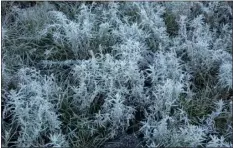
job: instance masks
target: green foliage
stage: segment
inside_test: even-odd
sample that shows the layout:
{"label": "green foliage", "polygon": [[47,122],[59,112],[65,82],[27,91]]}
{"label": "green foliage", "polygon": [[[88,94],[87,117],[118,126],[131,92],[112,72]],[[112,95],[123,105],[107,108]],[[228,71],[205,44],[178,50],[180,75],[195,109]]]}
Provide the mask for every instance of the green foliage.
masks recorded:
{"label": "green foliage", "polygon": [[164,16],[164,20],[167,27],[167,31],[170,36],[174,36],[178,35],[179,26],[174,15],[170,12],[166,12]]}

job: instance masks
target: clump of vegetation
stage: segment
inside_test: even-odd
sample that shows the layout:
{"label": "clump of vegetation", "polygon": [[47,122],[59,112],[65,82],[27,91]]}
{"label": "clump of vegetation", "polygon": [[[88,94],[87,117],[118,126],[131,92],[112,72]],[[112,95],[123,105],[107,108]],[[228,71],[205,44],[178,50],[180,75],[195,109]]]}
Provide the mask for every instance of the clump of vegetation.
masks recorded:
{"label": "clump of vegetation", "polygon": [[[66,147],[93,148],[113,146],[144,147],[152,148],[157,147],[232,147],[232,92],[232,10],[228,2],[84,2],[2,2],[2,64],[2,146],[7,147]],[[132,141],[127,140],[130,136]]]}

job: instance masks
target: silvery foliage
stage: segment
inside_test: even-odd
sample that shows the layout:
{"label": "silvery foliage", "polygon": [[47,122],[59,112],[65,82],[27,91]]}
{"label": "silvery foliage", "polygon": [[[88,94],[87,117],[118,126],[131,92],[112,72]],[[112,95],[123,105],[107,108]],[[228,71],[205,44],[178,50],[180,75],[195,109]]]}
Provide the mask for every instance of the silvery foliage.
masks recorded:
{"label": "silvery foliage", "polygon": [[52,133],[54,134],[50,134],[49,139],[50,139],[50,143],[48,143],[45,145],[43,146],[47,147],[49,146],[52,147],[68,147],[69,145],[66,140],[65,136],[63,134],[59,133]]}
{"label": "silvery foliage", "polygon": [[[103,44],[104,48],[110,48],[105,45],[112,46],[116,40],[110,35],[113,27],[117,28],[120,23],[121,25],[121,20],[116,16],[118,5],[117,3],[111,3],[107,4],[107,8],[100,4],[97,8],[94,2],[93,4],[89,6],[82,3],[78,9],[79,14],[75,14],[73,19],[68,18],[63,12],[57,11],[49,11],[48,15],[50,19],[55,20],[48,24],[44,29],[40,31],[39,35],[45,36],[51,34],[53,39],[54,43],[62,47],[63,48],[67,48],[72,51],[75,56],[80,59],[86,59],[89,57],[88,50],[92,50],[96,53],[96,47]],[[95,13],[101,13],[100,17]],[[102,9],[107,9],[107,11],[102,11]]]}
{"label": "silvery foliage", "polygon": [[[173,52],[169,52],[165,54],[160,52],[155,55],[155,59],[153,63],[148,70],[149,74],[148,75],[151,79],[152,83],[152,87],[145,92],[147,97],[145,100],[149,106],[146,112],[146,121],[142,122],[143,126],[140,130],[144,133],[145,138],[147,142],[148,147],[161,146],[196,146],[201,145],[202,139],[203,141],[204,131],[201,127],[189,126],[189,120],[186,113],[180,108],[179,103],[180,95],[191,93],[187,90],[183,89],[188,86],[187,83],[189,76],[182,71],[180,62]],[[190,136],[188,141],[188,136],[184,134],[185,130]],[[196,139],[190,139],[195,135]],[[184,141],[184,137],[187,138]]]}
{"label": "silvery foliage", "polygon": [[[11,16],[12,14],[15,18],[14,19],[16,20],[15,23],[11,24],[12,29],[8,30],[10,31],[9,34],[14,33],[13,31],[17,32],[19,34],[13,34],[15,35],[14,38],[17,38],[23,40],[35,40],[39,41],[41,38],[41,34],[37,32],[42,31],[46,24],[50,22],[49,18],[47,13],[53,9],[54,9],[54,7],[48,3],[44,3],[44,4],[40,6],[36,6],[32,8],[22,9],[21,9],[16,6],[10,9],[12,9]],[[5,21],[8,21],[8,18],[5,18],[7,19],[3,21],[3,24],[5,24]]]}
{"label": "silvery foliage", "polygon": [[[219,47],[216,41],[218,42],[223,39],[229,43],[229,36],[231,36],[231,33],[229,29],[227,29],[228,24],[224,25],[222,30],[228,30],[225,37],[223,37],[215,32],[210,30],[210,27],[204,23],[203,19],[203,15],[198,15],[191,20],[187,20],[187,16],[180,15],[178,23],[180,23],[179,36],[173,39],[174,40],[172,49],[179,55],[181,55],[182,59],[188,58],[188,64],[190,71],[188,72],[196,73],[204,71],[209,71],[217,66],[218,66],[226,61],[231,61],[232,57],[227,51],[229,46],[226,46],[222,48],[217,48]],[[156,100],[152,108],[147,115],[147,122],[143,122],[144,126],[141,130],[145,133],[148,142],[148,147],[161,146],[196,146],[201,145],[206,136],[206,127],[202,125],[204,127],[196,127],[195,131],[197,132],[195,137],[200,137],[196,139],[192,138],[194,136],[184,137],[191,140],[186,143],[179,142],[177,143],[169,141],[168,137],[172,135],[172,134],[168,132],[174,131],[171,126],[173,119],[167,115],[162,111],[170,111],[170,108],[164,107],[160,102],[167,100],[169,105],[172,106],[174,101],[175,102],[179,101],[179,96],[182,92],[184,81],[182,81],[182,77],[183,73],[180,68],[174,69],[170,68],[166,71],[166,65],[179,65],[179,63],[175,64],[174,58],[171,63],[167,63],[162,60],[163,64],[161,64],[162,69],[158,69],[159,66],[155,67],[157,71],[150,70],[150,74],[157,74],[161,73],[162,78],[157,75],[154,77],[157,84],[161,79],[167,82],[162,85],[166,91],[158,92],[156,95],[155,92],[159,90],[157,87],[153,93],[156,97],[162,100]],[[230,82],[232,81],[230,72],[233,71],[229,63],[227,70],[223,71],[220,67],[220,76],[228,70],[228,77],[223,77],[229,82],[224,84],[227,86],[231,86]],[[172,83],[168,83],[169,81],[166,81],[168,77],[169,79],[169,69],[172,72],[170,77],[173,81],[176,80],[176,81]],[[170,94],[178,94],[178,95],[169,97],[169,91],[167,90],[172,90]],[[163,92],[166,93],[166,98],[162,97]],[[155,130],[155,135],[149,134]],[[186,124],[185,128],[192,128]],[[165,132],[164,136],[157,133],[162,133]],[[180,133],[179,130],[174,130],[178,133]],[[170,56],[165,56],[164,60],[165,59]],[[160,122],[156,124],[155,120]],[[156,87],[156,84],[152,85],[152,86]],[[188,120],[187,115],[185,120]],[[170,126],[166,123],[171,123]],[[188,26],[190,29],[186,30]],[[176,89],[171,88],[175,86]],[[175,124],[178,125],[183,125],[181,124]],[[198,133],[199,129],[201,131]],[[159,59],[158,57],[155,59]],[[157,62],[153,62],[156,64]],[[172,75],[176,75],[172,77]]]}
{"label": "silvery foliage", "polygon": [[[216,35],[216,33],[211,31],[208,25],[209,24],[204,23],[203,20],[203,15],[198,16],[192,20],[188,20],[186,16],[180,16],[179,24],[180,26],[179,32],[179,36],[178,37],[174,39],[174,44],[173,48],[181,55],[185,58],[189,60],[189,65],[192,71],[196,73],[202,71],[210,71],[210,70],[215,68],[220,65],[223,61],[232,59],[231,55],[227,51],[227,47],[219,47],[219,45],[218,44],[220,39],[222,43],[225,38],[225,42],[229,42],[229,37],[231,33],[227,34],[226,34],[228,37],[223,38]],[[227,30],[227,25],[225,25],[223,29],[223,30]],[[188,26],[193,29],[190,29],[188,32],[187,27]]]}
{"label": "silvery foliage", "polygon": [[212,136],[211,134],[210,138],[211,136],[211,141],[208,142],[207,147],[232,147],[232,144],[230,143],[225,142],[225,140],[223,136],[220,137],[220,138],[214,135]]}
{"label": "silvery foliage", "polygon": [[[189,101],[193,99],[192,85],[191,78],[200,73],[209,75],[210,71],[215,70],[217,75],[218,81],[216,85],[211,87],[231,90],[232,86],[232,60],[231,49],[232,25],[228,16],[232,16],[232,11],[226,3],[218,2],[204,3],[200,2],[158,3],[146,2],[122,3],[112,2],[107,4],[99,3],[86,4],[82,3],[69,13],[74,13],[72,18],[68,16],[63,12],[55,9],[52,5],[45,3],[31,8],[21,9],[14,7],[11,15],[15,15],[16,21],[9,27],[4,23],[2,33],[4,54],[2,67],[5,86],[9,85],[12,78],[17,79],[14,84],[16,88],[6,89],[7,94],[4,98],[6,103],[4,108],[3,117],[10,113],[13,115],[13,120],[21,127],[18,133],[17,146],[23,147],[32,146],[59,147],[74,146],[82,146],[82,133],[78,130],[85,126],[90,132],[91,138],[99,137],[101,131],[107,134],[106,139],[114,138],[124,132],[131,126],[129,122],[134,120],[136,112],[139,108],[143,109],[145,116],[140,122],[139,132],[142,133],[147,147],[193,147],[204,146],[211,147],[220,146],[229,147],[233,145],[228,141],[232,137],[231,130],[232,110],[227,101],[219,99],[211,112],[197,120],[201,123],[195,123],[182,105],[182,101]],[[67,133],[62,133],[63,122],[60,117],[59,110],[66,100],[67,106],[73,109],[74,119],[83,119],[76,124],[67,126],[76,128],[78,132],[71,131]],[[168,36],[164,19],[164,15],[166,11],[172,12],[179,26],[178,35],[174,37]],[[29,40],[35,44],[43,39],[47,39],[60,50],[56,51],[51,45],[41,45],[30,47]],[[47,60],[52,55],[58,52],[64,52],[64,54],[72,54],[73,59],[65,59],[54,56],[56,60]],[[26,66],[39,62],[33,60],[34,56],[40,56],[41,52],[44,58],[40,59],[39,63],[43,67],[38,67],[42,72]],[[67,67],[66,72],[59,71],[60,74],[69,75],[65,80],[59,78],[56,73],[52,74],[49,72],[61,67]],[[216,127],[216,120],[226,118],[227,129],[221,130]],[[11,61],[16,54],[17,62],[22,68],[10,68],[16,66]],[[24,47],[26,58],[20,54]],[[46,137],[50,141],[46,143],[42,137]]]}
{"label": "silvery foliage", "polygon": [[[137,62],[140,58],[140,54],[139,52],[143,47],[139,42],[128,40],[126,43],[119,46],[113,47],[118,53],[115,54],[117,57],[120,52],[120,59],[116,59],[109,54],[104,55],[100,54],[95,57],[92,52],[92,59],[87,61],[82,61],[80,65],[75,65],[73,68],[73,75],[75,82],[75,86],[71,86],[74,93],[73,98],[74,103],[80,106],[80,111],[84,111],[88,112],[88,109],[90,109],[91,105],[94,101],[103,100],[103,103],[100,110],[96,113],[94,122],[101,127],[106,127],[110,123],[113,137],[120,127],[127,128],[129,125],[129,120],[133,119],[135,110],[132,103],[134,102],[133,99],[137,102],[140,102],[139,98],[143,89],[143,75],[139,71],[137,64]],[[100,94],[104,98],[97,98]]]}
{"label": "silvery foliage", "polygon": [[232,61],[227,61],[225,62],[220,65],[219,74],[219,82],[221,87],[225,88],[232,89],[232,80],[233,82],[232,73]]}
{"label": "silvery foliage", "polygon": [[[225,22],[218,18],[219,17],[225,17],[228,12],[231,17],[232,15],[231,8],[227,5],[222,2],[219,3],[213,2],[208,3],[208,7],[202,3],[198,2],[196,3],[194,2],[190,4],[186,3],[180,3],[181,7],[188,5],[188,6],[184,9],[188,11],[191,6],[193,10],[196,7],[200,8],[198,13],[196,15],[190,12],[186,14],[183,14],[176,11],[179,9],[167,7],[172,10],[171,11],[175,13],[179,13],[180,14],[175,16],[177,16],[177,20],[179,24],[179,36],[174,39],[174,47],[179,46],[179,48],[174,48],[181,54],[190,60],[190,67],[192,71],[197,72],[204,71],[205,68],[208,71],[214,68],[223,62],[222,60],[231,60],[232,56],[226,51],[231,51],[232,46],[231,35],[232,37],[232,32],[230,28],[228,28],[232,26],[232,23],[228,21],[231,18],[225,18]],[[218,24],[211,24],[212,22],[208,22],[209,19]],[[221,13],[223,8],[227,12]],[[176,3],[177,7],[179,7],[179,3]],[[218,13],[217,17],[216,16],[214,13]],[[190,28],[187,30],[188,26]],[[170,5],[171,3],[166,4]]]}
{"label": "silvery foliage", "polygon": [[[216,147],[219,143],[220,142],[216,142],[219,140],[218,137],[222,137],[221,138],[221,141],[229,144],[228,146],[232,145],[233,144],[224,139],[228,138],[231,139],[232,137],[232,101],[226,103],[226,102],[221,99],[220,101],[214,102],[215,105],[213,111],[206,117],[201,120],[202,122],[202,126],[203,124],[206,129],[206,133],[213,135],[211,137],[212,140],[206,145],[211,144],[217,144],[215,145]],[[223,129],[218,129],[216,126],[216,119],[218,119],[219,118],[223,118],[227,121],[226,124],[227,128],[225,130],[224,128],[224,133],[225,137],[221,135],[217,134]],[[218,145],[220,146],[222,144]],[[216,141],[214,140],[218,140]],[[223,144],[222,146],[224,146]],[[214,143],[215,142],[217,143]]]}
{"label": "silvery foliage", "polygon": [[[61,123],[58,118],[56,107],[57,100],[59,88],[54,81],[54,77],[50,76],[42,77],[39,72],[34,69],[27,68],[23,68],[19,70],[17,75],[18,81],[18,90],[11,90],[7,96],[6,112],[10,112],[13,116],[13,121],[17,121],[16,122],[19,126],[20,124],[20,128],[17,146],[21,147],[38,146],[43,146],[44,142],[38,142],[42,135],[46,135],[49,133],[55,133],[59,131]],[[68,146],[66,145],[60,145],[63,146]]]}
{"label": "silvery foliage", "polygon": [[139,24],[145,31],[150,33],[150,38],[154,38],[153,39],[148,41],[151,42],[148,44],[152,44],[153,51],[159,50],[163,50],[164,49],[168,46],[169,42],[170,41],[166,31],[165,23],[162,17],[162,16],[165,12],[165,7],[161,6],[160,4],[154,3],[136,3],[136,4],[139,10],[140,21],[141,23]]}
{"label": "silvery foliage", "polygon": [[49,13],[49,17],[51,14],[52,19],[56,21],[52,23],[52,24],[46,27],[47,28],[40,33],[44,34],[48,32],[46,31],[50,29],[56,30],[51,34],[53,34],[53,38],[54,42],[62,46],[63,48],[68,43],[69,48],[78,56],[78,54],[82,54],[83,57],[86,52],[87,52],[88,48],[90,48],[90,42],[93,36],[92,37],[92,33],[94,25],[93,22],[95,22],[95,15],[90,12],[91,7],[90,9],[84,4],[80,6],[80,15],[74,16],[76,17],[76,21],[72,21],[67,18],[62,12],[56,11],[50,11]]}

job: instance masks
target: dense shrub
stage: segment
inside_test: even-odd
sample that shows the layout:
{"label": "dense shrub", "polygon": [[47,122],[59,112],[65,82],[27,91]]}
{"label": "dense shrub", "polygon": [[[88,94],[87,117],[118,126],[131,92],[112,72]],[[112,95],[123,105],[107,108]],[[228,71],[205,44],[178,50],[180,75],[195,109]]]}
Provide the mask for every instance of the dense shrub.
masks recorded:
{"label": "dense shrub", "polygon": [[108,146],[110,141],[116,138],[127,143],[122,137],[134,137],[133,146],[146,147],[232,147],[232,89],[232,10],[227,2],[38,2],[34,3],[12,2],[2,2],[2,62],[2,128],[2,146],[9,147],[70,147],[87,148]]}

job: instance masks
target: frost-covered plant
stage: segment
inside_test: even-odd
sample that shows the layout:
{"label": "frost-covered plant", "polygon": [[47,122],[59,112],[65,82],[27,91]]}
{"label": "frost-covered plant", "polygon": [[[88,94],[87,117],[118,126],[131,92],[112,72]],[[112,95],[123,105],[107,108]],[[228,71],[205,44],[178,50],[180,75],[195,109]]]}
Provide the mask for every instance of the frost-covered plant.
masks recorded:
{"label": "frost-covered plant", "polygon": [[119,26],[119,29],[113,31],[113,34],[121,40],[123,41],[132,40],[140,42],[145,42],[146,38],[147,40],[149,36],[149,33],[145,32],[141,29],[140,30],[138,23],[137,25],[136,23],[131,25],[127,24],[123,24]]}
{"label": "frost-covered plant", "polygon": [[230,62],[226,62],[222,64],[221,65],[219,71],[219,80],[220,86],[222,86],[224,88],[232,89],[232,80],[233,82],[232,73],[232,67],[233,69],[232,65],[232,61],[228,61]]}
{"label": "frost-covered plant", "polygon": [[49,138],[51,142],[46,144],[45,147],[49,146],[56,147],[68,147],[69,145],[66,140],[64,135],[60,133],[55,133],[57,134],[50,134]]}
{"label": "frost-covered plant", "polygon": [[154,51],[164,49],[169,43],[169,39],[167,35],[165,24],[164,20],[163,20],[162,16],[165,12],[165,7],[161,6],[160,4],[154,3],[144,2],[140,2],[142,3],[134,3],[134,4],[139,11],[138,13],[139,17],[139,25],[146,33],[150,33],[150,35],[146,41],[151,50]]}
{"label": "frost-covered plant", "polygon": [[[181,63],[180,62],[173,52],[161,53],[159,52],[155,54],[153,65],[152,64],[148,70],[148,75],[151,79],[151,87],[145,92],[148,96],[147,99],[149,106],[146,112],[146,121],[142,122],[142,128],[140,129],[144,134],[148,147],[159,146],[196,146],[200,143],[202,139],[198,140],[196,145],[190,143],[192,142],[184,142],[182,145],[180,140],[182,136],[179,131],[179,128],[183,127],[183,122],[187,122],[188,122],[188,118],[184,116],[182,117],[178,117],[180,112],[178,109],[179,107],[180,95],[186,93],[190,93],[183,90],[188,86],[186,86],[188,75],[183,72]],[[180,127],[174,126],[172,125],[180,125]],[[174,135],[177,139],[173,138]],[[187,127],[187,123],[185,124]],[[153,133],[151,136],[151,132]]]}
{"label": "frost-covered plant", "polygon": [[6,38],[7,40],[7,31],[5,27],[2,27],[1,31],[2,29],[1,38],[2,36],[2,40],[3,42]]}
{"label": "frost-covered plant", "polygon": [[92,36],[92,31],[94,26],[93,23],[94,15],[89,12],[90,11],[87,6],[83,5],[82,5],[80,9],[81,9],[80,14],[77,18],[77,22],[72,21],[67,18],[62,12],[54,11],[50,11],[49,13],[51,16],[55,21],[54,23],[46,27],[46,29],[42,32],[40,33],[45,34],[47,34],[47,30],[51,29],[55,30],[52,34],[54,42],[58,44],[63,47],[67,46],[71,49],[73,53],[79,57],[81,56],[86,57],[87,51],[89,47],[90,49],[90,43]]}
{"label": "frost-covered plant", "polygon": [[76,147],[80,148],[93,147],[103,147],[103,142],[131,132],[143,134],[143,147],[192,147],[233,146],[230,142],[232,138],[232,107],[229,100],[232,89],[232,21],[232,11],[227,2],[110,2],[106,3],[98,2],[35,2],[33,6],[29,7],[20,2],[3,3],[7,7],[4,11],[2,22],[2,71],[3,83],[2,87],[3,125],[2,135],[3,146],[7,146],[52,147]]}
{"label": "frost-covered plant", "polygon": [[[232,130],[231,132],[232,126],[232,102],[228,102],[228,104],[226,104],[226,102],[222,100],[218,100],[220,101],[215,102],[214,109],[208,116],[203,118],[202,120],[204,121],[203,125],[208,129],[207,133],[211,133],[211,134],[215,133],[216,134],[220,134],[219,137],[221,134],[219,133],[224,133],[225,137],[223,137],[229,140],[229,136],[230,138],[232,135]],[[216,126],[217,122],[223,121],[221,120],[226,120],[226,122],[221,124],[221,126],[217,125]]]}
{"label": "frost-covered plant", "polygon": [[67,16],[63,13],[59,11],[50,11],[49,14],[50,18],[55,21],[45,27],[43,31],[40,32],[40,34],[45,35],[51,34],[55,43],[56,44],[64,48],[69,48],[75,56],[77,58],[82,59],[86,59],[91,57],[89,54],[88,50],[92,50],[94,53],[98,52],[97,47],[102,46],[108,53],[110,46],[113,46],[115,41],[114,36],[111,37],[112,27],[120,23],[116,15],[117,7],[117,3],[107,4],[109,10],[106,12],[98,9],[102,8],[100,7],[105,7],[105,5],[101,5],[96,7],[94,3],[90,5],[81,4],[78,8],[78,14],[75,14],[72,20]]}
{"label": "frost-covered plant", "polygon": [[[181,35],[174,40],[175,45],[175,47],[178,42],[182,42],[179,45],[180,48],[176,48],[179,54],[183,53],[182,54],[183,58],[188,60],[190,63],[191,68],[196,72],[201,70],[205,68],[208,72],[211,68],[216,68],[220,63],[220,59],[227,55],[228,48],[231,47],[231,43],[229,41],[230,32],[229,28],[227,29],[228,24],[223,27],[222,32],[226,32],[220,35],[216,34],[216,32],[210,30],[209,25],[204,22],[204,15],[200,15],[198,16],[192,20],[187,20],[187,16],[180,16],[179,25],[180,23],[179,35]],[[230,44],[223,44],[219,42],[226,42]],[[189,25],[190,29],[188,31],[187,28]],[[219,46],[220,44],[225,46]]]}
{"label": "frost-covered plant", "polygon": [[[75,86],[71,87],[74,93],[74,97],[73,102],[80,106],[80,110],[87,112],[91,109],[93,103],[95,103],[94,105],[100,106],[99,112],[97,109],[98,114],[96,114],[96,121],[95,121],[98,125],[105,126],[110,123],[112,129],[112,135],[115,131],[117,134],[117,129],[120,127],[129,126],[129,120],[133,118],[134,108],[127,105],[132,105],[133,101],[129,99],[138,95],[135,89],[139,87],[144,84],[140,79],[141,73],[138,71],[137,62],[132,61],[130,62],[128,58],[133,58],[133,56],[129,57],[129,54],[122,55],[122,59],[117,60],[108,54],[102,55],[98,58],[93,55],[92,60],[82,61],[80,65],[76,65],[73,69],[73,76],[75,80]],[[137,50],[137,48],[132,48],[132,50]],[[130,50],[126,50],[126,51],[134,52]],[[121,124],[121,126],[117,125]],[[132,90],[132,92],[129,91]]]}
{"label": "frost-covered plant", "polygon": [[46,2],[44,3],[39,3],[35,6],[30,8],[21,9],[16,5],[12,4],[13,6],[9,8],[9,12],[4,17],[2,23],[6,31],[4,36],[5,36],[3,47],[3,53],[8,56],[4,60],[7,66],[11,67],[11,74],[17,71],[16,69],[20,67],[21,68],[26,65],[35,64],[34,62],[40,58],[44,56],[40,54],[47,48],[51,47],[51,45],[45,45],[40,42],[44,39],[48,41],[48,39],[43,37],[38,33],[51,21],[48,17],[47,12],[53,9],[53,6]]}
{"label": "frost-covered plant", "polygon": [[190,66],[194,72],[198,72],[201,70],[208,68],[207,70],[214,67],[214,63],[212,59],[212,53],[210,49],[210,47],[213,41],[211,33],[207,24],[204,24],[202,15],[201,15],[192,20],[189,24],[191,28],[188,32],[187,29],[187,21],[185,16],[181,16],[179,23],[180,23],[180,28],[179,32],[180,36],[178,37],[179,41],[180,39],[181,45],[178,50],[178,54],[182,54],[182,55],[184,59],[188,59]]}
{"label": "frost-covered plant", "polygon": [[[134,114],[135,110],[133,107],[125,105],[124,104],[125,101],[119,93],[118,93],[113,97],[107,97],[99,114],[96,114],[96,118],[95,122],[96,122],[104,127],[107,126],[108,123],[110,123],[111,129],[109,130],[110,134],[110,138],[112,138],[117,135],[120,130],[120,132],[124,132],[125,129],[130,126],[129,121],[133,119],[134,119]],[[100,114],[102,114],[101,116],[106,118],[99,118]]]}
{"label": "frost-covered plant", "polygon": [[[35,69],[23,68],[25,69],[20,69],[18,79],[19,77],[19,85],[17,90],[11,90],[8,96],[7,104],[5,109],[9,112],[11,112],[13,116],[13,120],[16,121],[20,128],[17,146],[27,147],[30,146],[42,146],[44,141],[41,137],[41,135],[46,135],[50,132],[54,132],[60,129],[61,122],[58,120],[58,116],[54,105],[59,101],[54,99],[57,94],[58,96],[58,87],[54,83],[52,77],[41,77],[39,73]],[[38,141],[38,139],[42,139],[42,143]]]}
{"label": "frost-covered plant", "polygon": [[162,146],[169,147],[193,147],[202,146],[206,136],[205,129],[201,127],[187,124],[182,125],[180,122],[178,125],[181,127],[178,127],[172,124],[177,124],[174,120],[172,117],[167,116],[159,121],[148,122],[148,121],[144,124],[141,130],[145,131],[144,135],[146,136],[147,141],[147,146],[152,148],[153,147],[158,147]]}
{"label": "frost-covered plant", "polygon": [[232,147],[232,144],[230,143],[225,142],[225,139],[222,135],[219,139],[217,136],[213,135],[213,137],[211,134],[210,138],[211,136],[211,141],[208,142],[207,147]]}
{"label": "frost-covered plant", "polygon": [[50,20],[47,13],[54,8],[53,7],[53,6],[48,3],[44,3],[40,5],[39,4],[32,8],[21,9],[16,6],[14,7],[12,7],[12,14],[15,18],[14,22],[10,22],[10,20],[5,20],[5,23],[11,23],[11,26],[7,26],[7,27],[11,27],[8,34],[13,35],[14,35],[14,38],[16,38],[20,40],[40,40],[41,38],[40,34],[38,32],[42,30],[50,21]]}

